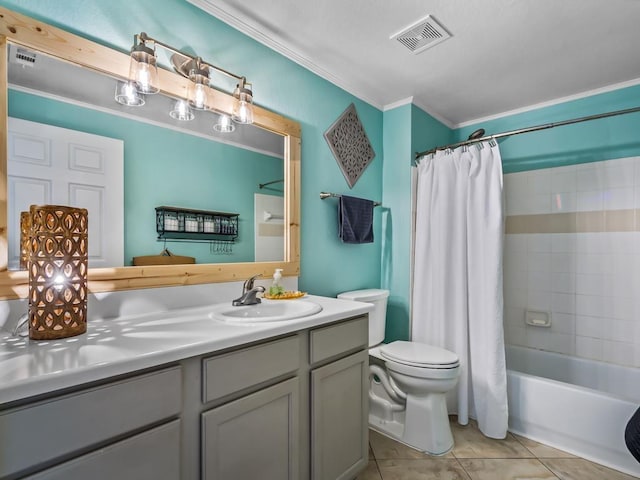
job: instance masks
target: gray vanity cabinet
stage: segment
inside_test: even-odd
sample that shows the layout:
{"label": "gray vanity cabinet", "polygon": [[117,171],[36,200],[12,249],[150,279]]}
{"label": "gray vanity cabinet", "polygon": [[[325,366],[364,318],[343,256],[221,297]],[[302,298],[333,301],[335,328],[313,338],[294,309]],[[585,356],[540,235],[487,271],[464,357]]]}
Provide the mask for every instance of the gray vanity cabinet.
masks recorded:
{"label": "gray vanity cabinet", "polygon": [[[365,348],[368,344],[368,320],[366,316],[339,324],[311,331],[311,362],[324,365],[311,370],[311,480],[334,480],[353,479],[368,464],[368,352]],[[344,357],[355,349],[356,353]]]}
{"label": "gray vanity cabinet", "polygon": [[314,329],[305,329],[208,354],[189,357],[168,365],[159,365],[152,371],[136,372],[0,406],[0,480],[27,478],[34,480],[105,480],[109,479],[156,480],[334,480],[355,478],[368,462],[367,394],[368,366],[368,321],[366,315],[337,321]]}
{"label": "gray vanity cabinet", "polygon": [[203,438],[202,442],[203,460],[203,478],[207,480],[237,479],[284,480],[298,479],[299,411],[298,379],[293,378],[206,412],[202,416]]}
{"label": "gray vanity cabinet", "polygon": [[[133,478],[131,472],[135,472],[135,479],[176,479],[180,469],[180,422],[177,418],[182,410],[182,371],[179,365],[150,373],[140,374],[72,392],[0,411],[0,479],[19,478],[38,472],[33,478],[71,480],[122,478]],[[138,461],[149,463],[138,466]]]}

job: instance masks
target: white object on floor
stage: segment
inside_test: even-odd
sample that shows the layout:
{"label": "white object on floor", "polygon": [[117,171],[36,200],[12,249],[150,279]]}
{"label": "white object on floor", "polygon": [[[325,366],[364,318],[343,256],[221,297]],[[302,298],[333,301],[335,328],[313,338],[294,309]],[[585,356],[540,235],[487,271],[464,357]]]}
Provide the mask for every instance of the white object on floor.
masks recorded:
{"label": "white object on floor", "polygon": [[370,392],[370,426],[376,430],[412,447],[433,455],[443,455],[452,449],[454,444],[447,413],[446,393],[456,386],[460,367],[457,354],[444,349],[415,342],[398,341],[379,345],[384,338],[387,300],[389,292],[385,290],[371,289],[341,293],[339,298],[372,303],[374,308],[369,315]]}

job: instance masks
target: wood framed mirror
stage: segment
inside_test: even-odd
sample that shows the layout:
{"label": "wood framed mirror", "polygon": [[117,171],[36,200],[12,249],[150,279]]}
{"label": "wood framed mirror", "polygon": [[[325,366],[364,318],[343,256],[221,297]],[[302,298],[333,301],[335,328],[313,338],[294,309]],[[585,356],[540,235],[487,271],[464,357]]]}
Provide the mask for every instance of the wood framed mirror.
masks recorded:
{"label": "wood framed mirror", "polygon": [[[254,105],[254,125],[283,138],[284,220],[283,261],[224,263],[204,263],[172,265],[134,266],[121,266],[93,269],[89,261],[89,291],[93,293],[110,291],[244,280],[259,273],[268,276],[276,268],[283,268],[285,276],[299,275],[300,263],[300,127],[297,122]],[[8,222],[8,185],[7,181],[8,151],[8,56],[10,47],[20,47],[117,79],[126,79],[129,72],[129,55],[112,49],[6,9],[0,7],[0,105],[3,111],[0,121],[0,134],[3,144],[0,164],[0,299],[26,298],[28,289],[28,276],[26,271],[8,271],[8,244],[12,226]],[[172,98],[185,98],[189,80],[171,71],[158,68],[161,93]],[[209,87],[209,97],[217,112],[232,114],[233,95]]]}

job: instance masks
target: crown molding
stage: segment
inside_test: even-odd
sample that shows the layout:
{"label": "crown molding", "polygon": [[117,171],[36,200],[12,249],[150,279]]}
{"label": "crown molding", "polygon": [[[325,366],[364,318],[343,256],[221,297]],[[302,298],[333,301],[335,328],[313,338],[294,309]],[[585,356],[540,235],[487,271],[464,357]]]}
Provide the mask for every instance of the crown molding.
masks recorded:
{"label": "crown molding", "polygon": [[455,124],[448,119],[439,114],[431,112],[430,108],[418,100],[414,100],[414,105],[438,121],[452,130],[456,128]]}
{"label": "crown molding", "polygon": [[385,111],[391,110],[408,104],[412,104],[415,97],[411,96],[404,99],[399,100],[383,106],[382,110]]}
{"label": "crown molding", "polygon": [[640,85],[640,78],[630,80],[586,91],[576,94],[558,98],[548,101],[508,111],[459,123],[452,128],[458,129],[477,124],[515,115],[531,111],[564,103],[618,90],[629,87]]}
{"label": "crown molding", "polygon": [[452,130],[454,128],[453,124],[447,119],[439,115],[430,112],[429,109],[422,104],[412,96],[413,97],[409,97],[387,104],[383,107],[383,111],[387,111],[409,104],[413,105],[420,109],[427,114]]}

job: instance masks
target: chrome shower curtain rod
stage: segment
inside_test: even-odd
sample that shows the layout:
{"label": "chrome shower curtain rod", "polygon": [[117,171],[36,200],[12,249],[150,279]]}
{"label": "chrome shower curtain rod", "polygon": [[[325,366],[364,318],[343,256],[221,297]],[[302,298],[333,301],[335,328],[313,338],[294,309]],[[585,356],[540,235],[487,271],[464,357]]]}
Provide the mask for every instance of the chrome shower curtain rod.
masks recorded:
{"label": "chrome shower curtain rod", "polygon": [[259,184],[259,188],[261,189],[265,187],[266,186],[277,183],[281,183],[284,182],[284,179],[278,179],[280,180],[275,180],[264,183]]}
{"label": "chrome shower curtain rod", "polygon": [[479,138],[475,138],[444,146],[437,147],[426,151],[416,153],[415,158],[416,159],[429,154],[434,153],[439,150],[453,149],[459,147],[485,141],[542,130],[577,123],[626,114],[640,112],[640,107],[635,107],[627,109],[593,115],[562,121],[549,123],[541,125],[514,130],[491,135],[483,136]]}

